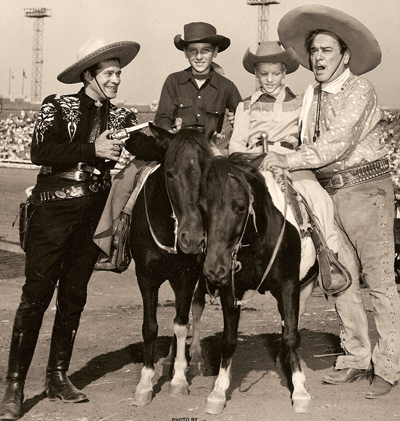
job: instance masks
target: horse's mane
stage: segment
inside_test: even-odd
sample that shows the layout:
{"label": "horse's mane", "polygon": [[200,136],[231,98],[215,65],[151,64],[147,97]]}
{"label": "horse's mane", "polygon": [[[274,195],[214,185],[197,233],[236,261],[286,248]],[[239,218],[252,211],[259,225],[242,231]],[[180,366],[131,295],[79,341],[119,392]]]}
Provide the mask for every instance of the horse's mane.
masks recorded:
{"label": "horse's mane", "polygon": [[213,156],[213,154],[209,144],[209,142],[205,134],[201,132],[197,129],[190,128],[186,128],[179,131],[173,140],[170,144],[167,150],[165,159],[165,163],[174,163],[177,159],[180,151],[183,146],[189,144],[196,146],[196,144],[205,155]]}
{"label": "horse's mane", "polygon": [[[244,186],[248,183],[252,184],[259,194],[259,198],[263,203],[266,199],[267,190],[265,187],[265,181],[258,169],[251,165],[248,154],[241,154],[235,153],[227,158],[220,156],[213,158],[208,165],[203,175],[202,190],[203,195],[208,198],[214,192],[208,191],[205,187],[207,180],[212,179],[216,186],[216,191],[221,191],[222,188],[229,176],[234,175]],[[214,197],[217,201],[219,199]]]}

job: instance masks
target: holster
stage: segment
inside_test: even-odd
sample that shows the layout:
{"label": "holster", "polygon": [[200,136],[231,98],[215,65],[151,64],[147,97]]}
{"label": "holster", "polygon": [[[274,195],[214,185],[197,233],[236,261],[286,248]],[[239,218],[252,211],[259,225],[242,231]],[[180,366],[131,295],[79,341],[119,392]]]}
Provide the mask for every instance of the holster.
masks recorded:
{"label": "holster", "polygon": [[109,257],[104,259],[103,254],[100,254],[99,258],[94,267],[95,270],[104,270],[121,273],[128,269],[132,258],[129,245],[130,228],[131,214],[121,211],[121,213],[115,227],[115,231],[113,232],[110,253]]}
{"label": "holster", "polygon": [[127,270],[132,259],[129,241],[130,237],[131,217],[133,207],[142,188],[148,176],[161,165],[153,160],[139,169],[135,176],[132,193],[124,207],[120,213],[118,220],[114,222],[109,255],[103,252],[101,252],[97,261],[94,267],[95,270],[101,270],[112,271],[117,273],[121,273]]}
{"label": "holster", "polygon": [[19,218],[19,239],[20,245],[24,252],[26,252],[28,237],[30,224],[34,211],[36,207],[32,202],[29,196],[26,202],[20,203]]}

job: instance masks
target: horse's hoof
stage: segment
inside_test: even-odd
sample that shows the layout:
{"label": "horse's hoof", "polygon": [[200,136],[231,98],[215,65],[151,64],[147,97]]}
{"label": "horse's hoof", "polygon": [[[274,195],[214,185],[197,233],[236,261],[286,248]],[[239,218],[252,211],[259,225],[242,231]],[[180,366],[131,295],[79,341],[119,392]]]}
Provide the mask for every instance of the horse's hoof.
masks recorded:
{"label": "horse's hoof", "polygon": [[177,397],[187,396],[189,393],[189,389],[188,385],[183,384],[177,385],[172,385],[171,383],[170,390],[170,397],[176,398]]}
{"label": "horse's hoof", "polygon": [[134,394],[133,401],[132,405],[137,406],[144,406],[150,404],[152,400],[153,394],[153,390],[149,390],[151,391],[141,392],[135,392]]}
{"label": "horse's hoof", "polygon": [[311,402],[310,399],[296,399],[298,400],[293,400],[293,409],[295,413],[305,413],[309,411],[310,403]]}
{"label": "horse's hoof", "polygon": [[225,407],[225,402],[223,401],[212,401],[208,399],[207,400],[205,408],[205,412],[209,414],[216,415],[217,415],[222,413]]}

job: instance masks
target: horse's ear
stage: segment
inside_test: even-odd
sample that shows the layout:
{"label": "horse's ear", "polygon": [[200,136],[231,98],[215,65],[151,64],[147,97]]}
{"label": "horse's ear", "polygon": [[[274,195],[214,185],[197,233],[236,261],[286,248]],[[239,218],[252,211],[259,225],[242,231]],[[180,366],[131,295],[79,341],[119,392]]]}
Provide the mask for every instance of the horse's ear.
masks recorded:
{"label": "horse's ear", "polygon": [[149,128],[155,139],[157,144],[159,145],[165,149],[167,149],[172,140],[175,136],[175,134],[169,132],[169,131],[162,128],[156,126],[152,123],[150,121],[149,126]]}
{"label": "horse's ear", "polygon": [[218,133],[213,129],[212,129],[205,133],[208,140],[212,141],[212,142],[216,143],[216,142],[218,138]]}
{"label": "horse's ear", "polygon": [[264,152],[263,154],[255,156],[254,158],[249,159],[248,163],[253,167],[257,169],[258,169],[261,164],[263,160],[266,155]]}

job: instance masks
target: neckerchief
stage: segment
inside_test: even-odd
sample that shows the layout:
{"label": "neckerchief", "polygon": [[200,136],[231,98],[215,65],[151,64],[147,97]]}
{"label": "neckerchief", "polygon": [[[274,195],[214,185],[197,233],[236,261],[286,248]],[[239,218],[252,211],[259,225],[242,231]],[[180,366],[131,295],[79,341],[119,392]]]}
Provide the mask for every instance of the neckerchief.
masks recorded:
{"label": "neckerchief", "polygon": [[313,100],[314,90],[321,84],[321,92],[322,91],[335,94],[340,92],[345,81],[349,78],[351,74],[349,68],[342,73],[339,77],[332,81],[327,83],[321,83],[315,82],[309,85],[305,93],[303,101],[303,105],[300,116],[299,121],[301,128],[301,140],[302,142],[307,121],[307,116]]}

